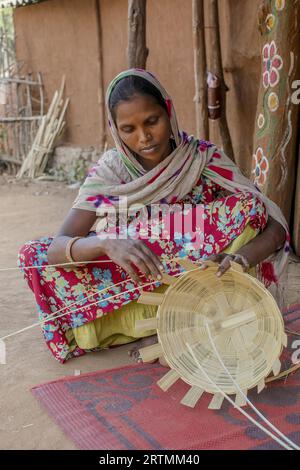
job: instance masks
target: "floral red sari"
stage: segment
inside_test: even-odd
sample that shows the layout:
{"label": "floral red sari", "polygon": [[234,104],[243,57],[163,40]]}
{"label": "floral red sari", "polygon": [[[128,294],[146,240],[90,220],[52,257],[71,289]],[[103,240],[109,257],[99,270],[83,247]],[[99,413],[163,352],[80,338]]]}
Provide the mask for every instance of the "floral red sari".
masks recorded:
{"label": "floral red sari", "polygon": [[[99,258],[100,263],[87,264],[79,267],[47,267],[47,251],[52,241],[52,237],[44,237],[25,244],[20,251],[18,261],[25,278],[35,297],[39,318],[43,322],[42,329],[45,341],[54,357],[61,363],[74,356],[80,356],[88,352],[77,347],[71,351],[65,334],[68,329],[75,328],[104,315],[111,314],[122,306],[138,298],[140,291],[122,268],[112,262],[106,257]],[[144,241],[161,259],[165,272],[173,275],[181,269],[176,262],[171,260],[175,257],[187,257],[193,261],[207,258],[211,255],[222,252],[235,239],[240,236],[248,223],[258,232],[264,229],[267,219],[265,206],[257,197],[250,193],[236,193],[224,198],[223,189],[202,174],[194,189],[180,202],[192,205],[193,210],[200,205],[202,206],[204,223],[204,239],[201,248],[187,251],[186,246],[192,236],[186,231],[183,237],[175,232],[170,240],[158,239],[149,239]],[[160,285],[158,282],[143,289],[152,290]],[[25,266],[43,266],[35,269],[26,269]],[[56,312],[65,309],[55,315],[59,318],[52,318]],[[145,277],[145,283],[150,282]]]}

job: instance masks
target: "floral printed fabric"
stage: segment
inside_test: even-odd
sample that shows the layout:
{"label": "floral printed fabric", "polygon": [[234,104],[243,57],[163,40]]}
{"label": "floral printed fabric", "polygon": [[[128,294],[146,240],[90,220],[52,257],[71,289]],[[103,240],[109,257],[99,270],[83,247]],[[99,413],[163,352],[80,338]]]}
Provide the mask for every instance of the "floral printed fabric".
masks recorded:
{"label": "floral printed fabric", "polygon": [[[257,187],[258,180],[263,181],[267,174],[266,162],[261,156],[257,155],[258,166],[255,184],[245,177],[232,160],[225,155],[224,151],[212,143],[203,140],[199,140],[179,129],[175,110],[172,99],[162,85],[152,73],[141,69],[130,69],[122,72],[115,77],[108,86],[105,100],[110,129],[115,144],[115,148],[105,152],[84,182],[74,203],[73,208],[95,211],[98,216],[104,215],[103,211],[110,205],[117,209],[122,198],[126,197],[128,207],[141,204],[146,206],[159,203],[163,200],[169,204],[181,201],[191,192],[196,185],[201,175],[206,176],[217,185],[233,194],[251,193],[260,199],[266,208],[267,214],[284,228],[286,233],[286,240],[282,247],[259,264],[258,269],[259,280],[266,283],[280,305],[283,301],[282,291],[280,287],[281,277],[285,271],[290,250],[290,238],[288,224],[280,208]],[[138,77],[151,83],[157,90],[165,101],[169,116],[172,133],[173,149],[167,157],[150,171],[146,171],[137,159],[135,154],[122,141],[110,110],[110,99],[115,86],[126,77]],[[276,44],[270,43],[264,52],[265,68],[269,81],[274,84],[274,74],[282,67],[277,52]],[[277,103],[274,90],[271,85],[267,88],[273,90],[269,97],[271,109],[276,109]],[[259,122],[262,127],[269,126],[264,116],[260,116]]]}
{"label": "floral printed fabric", "polygon": [[[50,350],[57,360],[62,363],[74,356],[80,356],[87,352],[77,347],[71,351],[64,333],[71,328],[75,328],[104,315],[108,314],[139,297],[139,290],[127,291],[138,287],[127,276],[123,269],[113,263],[106,257],[101,257],[108,263],[90,264],[74,268],[63,268],[51,267],[47,268],[47,250],[53,238],[45,237],[38,240],[29,242],[23,246],[19,254],[19,265],[29,286],[34,293],[40,321],[48,321],[42,325],[42,329],[45,340]],[[266,223],[266,211],[264,206],[258,198],[249,193],[236,194],[225,197],[221,194],[223,189],[202,175],[193,191],[185,198],[183,202],[192,204],[194,208],[199,204],[203,204],[204,232],[204,243],[201,249],[186,252],[186,244],[190,239],[190,234],[186,232],[183,238],[175,234],[171,240],[151,239],[145,241],[154,253],[160,256],[166,272],[174,275],[179,269],[175,261],[170,261],[174,257],[188,257],[192,260],[208,257],[212,254],[221,252],[237,237],[241,234],[248,223],[258,231],[264,228]],[[50,319],[52,314],[67,306],[66,310],[59,313],[60,318]],[[152,290],[161,284],[145,287],[144,290]],[[26,269],[25,266],[41,266],[46,266],[34,269]],[[110,288],[101,294],[96,292],[105,288]],[[113,286],[121,281],[123,285]],[[86,297],[94,292],[94,297]],[[112,299],[107,298],[112,296],[117,296]]]}

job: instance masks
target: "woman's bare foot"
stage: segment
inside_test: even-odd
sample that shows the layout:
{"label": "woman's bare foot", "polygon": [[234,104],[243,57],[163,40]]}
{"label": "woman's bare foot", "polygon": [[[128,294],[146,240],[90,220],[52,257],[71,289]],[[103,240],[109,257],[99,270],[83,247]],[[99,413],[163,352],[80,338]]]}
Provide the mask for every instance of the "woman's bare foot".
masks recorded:
{"label": "woman's bare foot", "polygon": [[[129,355],[134,361],[139,363],[143,361],[138,351],[144,347],[157,343],[157,335],[153,335],[141,339],[135,342],[134,343],[132,347],[129,351],[128,353]],[[157,362],[155,361],[150,361],[153,362]]]}
{"label": "woman's bare foot", "polygon": [[[146,337],[141,339],[134,343],[134,347],[133,348],[129,350],[128,354],[132,357],[134,361],[138,363],[142,362],[142,359],[139,353],[139,350],[144,347],[149,346],[156,343],[157,341],[157,335],[153,335],[153,336]],[[169,366],[164,357],[160,357],[158,360],[159,361],[160,364],[165,367],[169,367]],[[155,361],[147,361],[147,363],[155,363],[157,360],[153,360]]]}

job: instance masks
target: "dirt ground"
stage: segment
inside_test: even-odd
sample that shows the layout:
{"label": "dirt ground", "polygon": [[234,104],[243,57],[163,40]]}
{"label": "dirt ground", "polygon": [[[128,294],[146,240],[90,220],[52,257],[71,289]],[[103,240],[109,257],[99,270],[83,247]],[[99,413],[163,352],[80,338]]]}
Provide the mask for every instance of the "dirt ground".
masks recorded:
{"label": "dirt ground", "polygon": [[[55,361],[45,345],[39,326],[6,340],[7,356],[7,364],[0,367],[0,449],[76,449],[73,444],[40,406],[30,391],[33,386],[67,376],[73,376],[76,368],[84,373],[130,364],[131,360],[128,355],[129,346],[125,346],[108,351],[93,353],[79,358],[73,359],[62,365]],[[0,213],[1,219],[0,268],[15,267],[18,250],[26,241],[46,235],[54,235],[71,205],[77,193],[76,189],[70,188],[61,183],[41,181],[35,182],[19,182],[0,175]],[[18,270],[0,272],[0,337],[30,325],[38,320],[33,296]],[[285,294],[287,305],[300,301],[300,263],[292,259],[289,264]]]}
{"label": "dirt ground", "polygon": [[[0,367],[0,449],[75,449],[74,445],[48,416],[31,394],[30,389],[36,385],[66,376],[73,376],[76,368],[85,373],[132,363],[127,353],[129,346],[125,346],[108,351],[94,353],[78,358],[70,360],[62,366],[53,358],[45,344],[39,326],[25,332],[6,340],[7,364]],[[23,182],[7,182],[7,178],[0,176],[0,217],[1,223],[0,268],[16,266],[16,259],[19,248],[27,241],[45,235],[55,234],[78,192],[60,183],[39,181],[28,184]],[[0,272],[0,337],[37,322],[37,316],[34,298],[19,271]]]}

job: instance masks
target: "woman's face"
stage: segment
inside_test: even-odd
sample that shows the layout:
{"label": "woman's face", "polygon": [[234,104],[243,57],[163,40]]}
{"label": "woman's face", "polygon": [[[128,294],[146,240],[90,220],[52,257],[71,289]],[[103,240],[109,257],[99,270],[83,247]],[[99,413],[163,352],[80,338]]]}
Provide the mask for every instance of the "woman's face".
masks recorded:
{"label": "woman's face", "polygon": [[150,96],[137,94],[129,101],[123,101],[118,104],[116,108],[116,124],[120,137],[129,149],[135,153],[139,161],[146,170],[150,170],[153,168],[171,153],[171,145],[170,141],[171,131],[171,124],[167,112]]}

